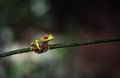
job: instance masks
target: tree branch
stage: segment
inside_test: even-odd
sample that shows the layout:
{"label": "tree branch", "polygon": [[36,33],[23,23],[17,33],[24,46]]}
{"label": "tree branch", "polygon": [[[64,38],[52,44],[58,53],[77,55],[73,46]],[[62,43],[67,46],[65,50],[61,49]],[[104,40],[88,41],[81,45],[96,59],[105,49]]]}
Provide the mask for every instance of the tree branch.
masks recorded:
{"label": "tree branch", "polygon": [[[102,43],[111,42],[120,41],[120,37],[111,37],[113,38],[108,38],[100,39],[92,40],[80,41],[74,42],[62,43],[54,44],[50,44],[50,49],[64,48],[67,47],[82,46],[83,45],[95,44]],[[31,52],[31,48],[29,47],[27,48],[25,48],[11,51],[7,52],[4,52],[0,54],[0,58],[12,55],[17,54],[24,53]]]}

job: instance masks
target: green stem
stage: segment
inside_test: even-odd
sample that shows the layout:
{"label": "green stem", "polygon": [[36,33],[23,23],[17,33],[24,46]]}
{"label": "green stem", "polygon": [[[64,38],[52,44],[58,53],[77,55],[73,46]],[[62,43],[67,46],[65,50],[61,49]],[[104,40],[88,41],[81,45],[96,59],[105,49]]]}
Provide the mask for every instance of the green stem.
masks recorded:
{"label": "green stem", "polygon": [[20,49],[7,52],[4,52],[0,54],[0,58],[8,56],[17,54],[30,52],[32,50],[29,48],[22,48],[24,49]]}
{"label": "green stem", "polygon": [[63,48],[68,47],[80,46],[85,45],[93,44],[104,43],[111,42],[120,41],[120,37],[111,37],[113,38],[109,38],[99,39],[93,40],[79,41],[66,43],[53,44],[51,45],[51,49]]}
{"label": "green stem", "polygon": [[[102,43],[111,42],[120,41],[120,37],[111,37],[113,38],[108,38],[100,39],[92,40],[80,41],[74,42],[64,43],[52,44],[50,45],[50,49],[54,49],[61,48],[70,47],[79,46],[93,44]],[[29,47],[27,48],[25,48],[11,51],[8,52],[4,52],[0,54],[0,58],[12,55],[16,54],[23,53],[31,52],[31,48]]]}

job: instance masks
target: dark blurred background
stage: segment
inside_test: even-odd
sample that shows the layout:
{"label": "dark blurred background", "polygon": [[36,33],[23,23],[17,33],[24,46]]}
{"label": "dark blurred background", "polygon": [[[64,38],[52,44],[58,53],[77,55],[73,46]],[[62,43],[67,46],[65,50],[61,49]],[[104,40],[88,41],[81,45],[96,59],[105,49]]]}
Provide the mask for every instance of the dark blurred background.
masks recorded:
{"label": "dark blurred background", "polygon": [[[120,36],[120,0],[0,0],[0,53],[12,50],[26,47],[30,46],[30,43],[34,40],[45,34],[52,33],[55,37],[56,38],[50,42],[52,43],[65,42],[69,42],[85,40],[92,39],[104,38],[116,36]],[[3,58],[0,59],[0,78],[120,78],[120,42],[110,42],[112,43],[107,43],[90,45],[79,47],[65,48],[53,50],[51,50],[46,53],[38,55],[38,54],[31,52],[32,53],[27,53],[19,54]]]}

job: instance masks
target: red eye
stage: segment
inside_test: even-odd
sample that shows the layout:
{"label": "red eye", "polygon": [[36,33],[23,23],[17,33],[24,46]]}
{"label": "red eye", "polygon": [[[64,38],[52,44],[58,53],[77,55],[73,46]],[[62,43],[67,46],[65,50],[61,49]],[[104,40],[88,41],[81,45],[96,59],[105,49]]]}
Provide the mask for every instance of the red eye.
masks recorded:
{"label": "red eye", "polygon": [[48,35],[44,35],[44,39],[48,39]]}

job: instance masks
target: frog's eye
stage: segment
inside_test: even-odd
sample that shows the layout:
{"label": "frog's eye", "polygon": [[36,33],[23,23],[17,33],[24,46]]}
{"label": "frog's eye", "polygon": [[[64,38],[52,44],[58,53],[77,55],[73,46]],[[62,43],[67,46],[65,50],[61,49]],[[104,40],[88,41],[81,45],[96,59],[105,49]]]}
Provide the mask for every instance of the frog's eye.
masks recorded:
{"label": "frog's eye", "polygon": [[48,39],[48,35],[44,35],[43,37],[44,39]]}

